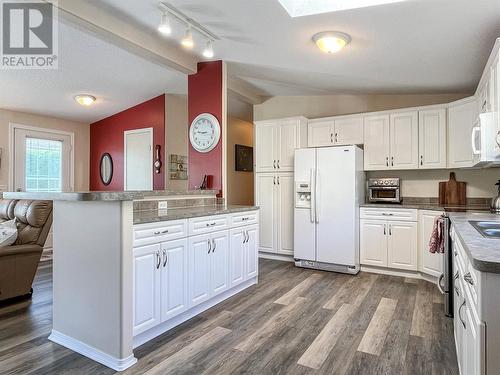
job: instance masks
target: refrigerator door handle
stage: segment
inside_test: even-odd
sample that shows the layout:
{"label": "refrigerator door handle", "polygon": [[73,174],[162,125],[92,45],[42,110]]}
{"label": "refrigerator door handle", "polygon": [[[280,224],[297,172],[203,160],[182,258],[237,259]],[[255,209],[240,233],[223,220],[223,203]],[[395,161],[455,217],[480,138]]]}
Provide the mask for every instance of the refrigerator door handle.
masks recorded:
{"label": "refrigerator door handle", "polygon": [[318,206],[318,202],[320,199],[320,173],[319,169],[316,169],[315,188],[315,196],[316,194],[315,201],[315,211],[316,223],[319,223],[320,219],[320,211]]}
{"label": "refrigerator door handle", "polygon": [[315,192],[315,172],[314,168],[311,168],[310,172],[311,200],[310,215],[310,219],[311,223],[315,223],[315,207],[316,203]]}

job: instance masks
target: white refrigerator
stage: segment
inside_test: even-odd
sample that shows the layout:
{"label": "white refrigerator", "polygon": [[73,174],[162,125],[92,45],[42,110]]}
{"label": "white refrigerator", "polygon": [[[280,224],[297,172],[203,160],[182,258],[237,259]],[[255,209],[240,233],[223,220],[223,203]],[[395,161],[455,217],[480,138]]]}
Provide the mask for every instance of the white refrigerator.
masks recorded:
{"label": "white refrigerator", "polygon": [[339,146],[333,147],[300,149],[295,151],[295,167],[294,171],[295,187],[294,231],[294,256],[296,266],[355,274],[360,271],[359,240],[359,204],[364,202],[365,186],[365,174],[363,170],[363,152],[358,146]]}

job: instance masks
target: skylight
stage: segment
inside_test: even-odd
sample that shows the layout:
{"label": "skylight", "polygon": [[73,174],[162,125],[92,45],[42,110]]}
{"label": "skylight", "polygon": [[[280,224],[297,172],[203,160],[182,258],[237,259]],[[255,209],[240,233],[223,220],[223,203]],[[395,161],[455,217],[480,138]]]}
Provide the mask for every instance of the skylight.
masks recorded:
{"label": "skylight", "polygon": [[407,0],[278,0],[291,17],[296,17],[312,15],[332,12],[344,10],[375,6],[406,1]]}

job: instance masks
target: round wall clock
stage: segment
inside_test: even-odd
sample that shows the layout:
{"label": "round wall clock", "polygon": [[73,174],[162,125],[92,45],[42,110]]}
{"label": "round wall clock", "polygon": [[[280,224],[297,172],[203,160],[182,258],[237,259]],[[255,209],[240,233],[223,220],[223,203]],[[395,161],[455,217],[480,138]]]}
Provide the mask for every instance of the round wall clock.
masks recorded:
{"label": "round wall clock", "polygon": [[209,152],[215,148],[219,141],[221,133],[221,128],[219,122],[216,117],[208,113],[204,113],[197,116],[191,123],[189,134],[190,142],[193,148],[197,151],[203,153]]}

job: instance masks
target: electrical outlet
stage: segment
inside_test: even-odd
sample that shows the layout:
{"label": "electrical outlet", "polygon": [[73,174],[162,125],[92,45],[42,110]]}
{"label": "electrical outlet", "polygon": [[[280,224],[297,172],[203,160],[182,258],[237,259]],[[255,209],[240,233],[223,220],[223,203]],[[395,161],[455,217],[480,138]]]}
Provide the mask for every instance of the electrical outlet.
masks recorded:
{"label": "electrical outlet", "polygon": [[167,209],[168,207],[168,201],[159,201],[158,204],[158,209]]}

